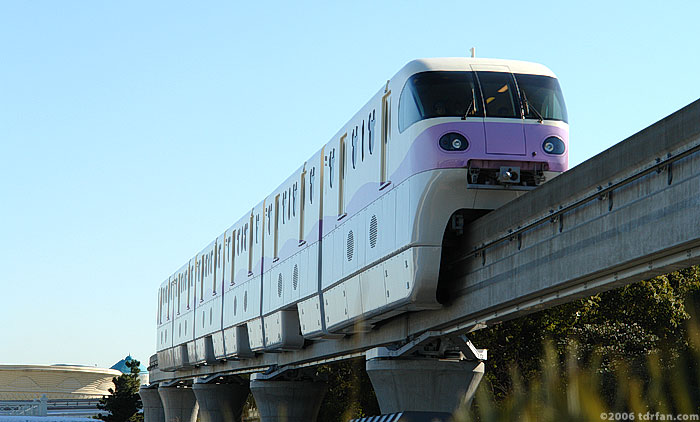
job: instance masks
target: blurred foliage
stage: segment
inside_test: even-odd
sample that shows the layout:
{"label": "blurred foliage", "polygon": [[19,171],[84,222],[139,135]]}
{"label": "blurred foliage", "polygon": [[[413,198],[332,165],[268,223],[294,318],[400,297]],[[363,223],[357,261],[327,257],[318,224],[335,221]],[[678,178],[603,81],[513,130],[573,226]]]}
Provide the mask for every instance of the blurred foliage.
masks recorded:
{"label": "blurred foliage", "polygon": [[320,366],[318,370],[319,375],[327,377],[329,387],[319,412],[318,421],[329,422],[346,422],[351,419],[380,414],[379,406],[370,380],[365,370],[365,359],[356,359],[354,360],[342,361],[326,365]]}
{"label": "blurred foliage", "polygon": [[[700,402],[697,390],[700,378],[700,329],[695,318],[684,324],[684,346],[676,348],[676,357],[664,368],[662,356],[670,352],[667,344],[647,354],[644,364],[637,371],[641,376],[634,375],[629,364],[613,351],[612,365],[605,369],[600,365],[609,351],[604,348],[596,348],[587,363],[581,357],[582,348],[575,342],[570,342],[563,361],[554,342],[545,342],[543,347],[544,353],[539,374],[526,382],[517,370],[516,365],[510,365],[510,391],[497,402],[488,381],[481,383],[471,409],[462,407],[455,414],[455,422],[479,421],[486,422],[507,420],[524,422],[538,421],[667,420],[679,420],[678,415],[697,415],[700,411]],[[617,389],[610,393],[605,393],[604,373],[613,379]]]}
{"label": "blurred foliage", "polygon": [[513,370],[517,371],[525,386],[541,376],[546,341],[551,340],[556,355],[563,361],[567,349],[573,341],[578,344],[578,355],[584,363],[589,364],[597,351],[600,357],[601,393],[606,397],[610,397],[616,389],[617,382],[611,374],[621,362],[625,363],[634,376],[645,377],[644,370],[648,355],[659,351],[659,364],[667,369],[687,346],[684,322],[691,318],[685,306],[688,300],[691,307],[696,306],[700,296],[700,267],[691,267],[662,276],[628,285],[593,296],[575,301],[471,333],[469,337],[476,346],[489,348],[489,358],[485,377],[495,399],[500,401],[515,388],[512,376]]}

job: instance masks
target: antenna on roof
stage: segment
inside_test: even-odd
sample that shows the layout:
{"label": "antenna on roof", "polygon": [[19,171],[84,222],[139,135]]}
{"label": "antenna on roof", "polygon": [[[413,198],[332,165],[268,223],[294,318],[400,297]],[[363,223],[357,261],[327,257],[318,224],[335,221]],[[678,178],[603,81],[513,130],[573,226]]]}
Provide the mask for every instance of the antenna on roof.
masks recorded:
{"label": "antenna on roof", "polygon": [[476,56],[476,49],[477,48],[473,47],[469,49],[471,56],[471,58],[475,58]]}

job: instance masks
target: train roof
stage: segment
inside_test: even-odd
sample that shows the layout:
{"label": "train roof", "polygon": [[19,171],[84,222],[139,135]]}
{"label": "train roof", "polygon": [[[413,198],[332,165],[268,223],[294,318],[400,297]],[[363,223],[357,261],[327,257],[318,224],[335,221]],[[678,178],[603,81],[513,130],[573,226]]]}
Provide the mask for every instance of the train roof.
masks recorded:
{"label": "train roof", "polygon": [[397,74],[398,77],[405,76],[426,71],[441,71],[492,70],[496,71],[501,70],[506,65],[512,73],[539,75],[554,77],[556,78],[555,74],[546,66],[537,63],[513,60],[482,58],[451,57],[449,58],[435,58],[417,59],[410,62],[403,67]]}

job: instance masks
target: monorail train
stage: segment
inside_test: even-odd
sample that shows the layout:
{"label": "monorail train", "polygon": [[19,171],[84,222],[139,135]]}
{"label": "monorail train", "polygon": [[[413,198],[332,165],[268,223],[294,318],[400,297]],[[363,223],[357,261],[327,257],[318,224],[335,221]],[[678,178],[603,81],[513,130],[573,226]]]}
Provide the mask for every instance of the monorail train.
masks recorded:
{"label": "monorail train", "polygon": [[433,309],[443,306],[439,287],[441,259],[463,224],[513,199],[568,168],[568,123],[564,100],[556,77],[546,66],[519,61],[467,58],[416,59],[403,67],[337,134],[271,193],[161,284],[158,298],[157,345],[159,368],[168,371],[234,358],[246,359],[257,353],[298,349],[308,340],[333,338],[355,332],[370,330],[375,323],[406,311]]}

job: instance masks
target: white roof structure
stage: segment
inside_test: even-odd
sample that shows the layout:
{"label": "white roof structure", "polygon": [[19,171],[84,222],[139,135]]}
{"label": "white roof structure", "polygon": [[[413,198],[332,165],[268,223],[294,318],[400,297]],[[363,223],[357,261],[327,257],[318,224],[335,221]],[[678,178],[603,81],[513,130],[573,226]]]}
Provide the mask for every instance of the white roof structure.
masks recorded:
{"label": "white roof structure", "polygon": [[0,422],[95,422],[95,420],[90,418],[71,417],[49,416],[6,416],[0,415]]}
{"label": "white roof structure", "polygon": [[44,395],[49,399],[96,399],[109,394],[108,389],[113,387],[112,378],[120,376],[121,372],[117,370],[84,366],[58,365],[0,365],[0,400],[35,400]]}

